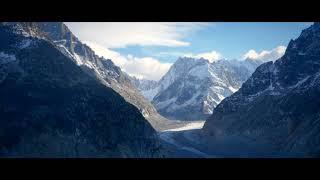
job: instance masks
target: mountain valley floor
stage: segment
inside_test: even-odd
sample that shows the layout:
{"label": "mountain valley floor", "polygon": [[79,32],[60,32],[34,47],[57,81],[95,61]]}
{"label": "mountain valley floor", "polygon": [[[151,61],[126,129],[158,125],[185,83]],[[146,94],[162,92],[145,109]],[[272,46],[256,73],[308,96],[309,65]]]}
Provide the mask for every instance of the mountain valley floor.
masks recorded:
{"label": "mountain valley floor", "polygon": [[171,128],[163,130],[158,132],[162,144],[165,148],[167,150],[168,158],[266,158],[271,157],[275,158],[280,157],[300,157],[296,154],[288,154],[284,152],[278,152],[273,149],[269,144],[252,140],[245,137],[233,136],[225,136],[217,137],[210,139],[210,142],[206,142],[201,135],[201,130],[205,122],[203,119],[198,121],[173,121],[174,126],[171,123]]}

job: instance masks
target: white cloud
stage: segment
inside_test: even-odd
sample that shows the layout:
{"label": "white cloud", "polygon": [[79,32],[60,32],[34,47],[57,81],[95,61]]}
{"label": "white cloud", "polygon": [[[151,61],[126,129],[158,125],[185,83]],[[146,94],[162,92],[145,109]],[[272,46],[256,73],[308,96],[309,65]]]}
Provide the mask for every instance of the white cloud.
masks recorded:
{"label": "white cloud", "polygon": [[259,53],[252,49],[250,50],[242,56],[242,59],[260,60],[263,61],[274,61],[278,59],[284,55],[286,48],[285,46],[279,46],[269,51],[268,50],[264,50]]}
{"label": "white cloud", "polygon": [[104,46],[108,48],[116,48],[125,47],[129,45],[154,45],[174,47],[183,46],[189,46],[190,43],[182,40],[180,40],[188,34],[210,24],[208,23],[176,23],[170,22],[166,23],[152,22],[88,22],[68,22],[64,24],[66,24],[71,30],[80,40],[84,41],[88,41],[95,42]]}
{"label": "white cloud", "polygon": [[140,58],[129,56],[128,55],[128,59],[127,63],[123,66],[124,71],[128,72],[130,75],[134,75],[134,76],[146,79],[157,80],[158,80],[168,71],[172,64],[170,63],[163,63],[153,58],[149,57]]}
{"label": "white cloud", "polygon": [[222,59],[224,57],[221,54],[216,51],[210,51],[212,52],[207,52],[196,54],[197,55],[191,54],[185,54],[184,56],[186,57],[201,58],[209,60],[210,63],[211,61],[211,63],[218,60]]}
{"label": "white cloud", "polygon": [[96,43],[85,41],[87,42],[83,42],[86,44],[94,50],[97,55],[102,56],[108,59],[110,59],[118,66],[124,71],[130,75],[133,75],[139,78],[141,78],[153,80],[158,80],[168,71],[172,64],[170,63],[163,63],[158,60],[151,57],[146,57],[140,58],[132,56],[133,55],[124,56],[117,52],[104,47],[103,46]]}

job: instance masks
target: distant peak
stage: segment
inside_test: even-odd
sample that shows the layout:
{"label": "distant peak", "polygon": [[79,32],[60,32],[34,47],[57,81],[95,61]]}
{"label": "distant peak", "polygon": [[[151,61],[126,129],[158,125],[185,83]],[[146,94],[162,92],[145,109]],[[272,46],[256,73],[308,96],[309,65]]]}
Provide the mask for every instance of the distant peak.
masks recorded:
{"label": "distant peak", "polygon": [[225,59],[212,60],[214,59],[209,59],[201,57],[197,58],[198,57],[189,57],[185,56],[183,57],[179,57],[177,61],[175,62],[183,62],[190,61],[195,63],[200,62],[212,63],[217,62]]}
{"label": "distant peak", "polygon": [[185,60],[195,60],[195,58],[187,56],[181,56],[183,57],[179,57],[178,60],[184,61]]}
{"label": "distant peak", "polygon": [[207,59],[206,59],[202,57],[201,57],[197,60],[206,61],[209,63],[212,63],[217,61],[219,60]]}

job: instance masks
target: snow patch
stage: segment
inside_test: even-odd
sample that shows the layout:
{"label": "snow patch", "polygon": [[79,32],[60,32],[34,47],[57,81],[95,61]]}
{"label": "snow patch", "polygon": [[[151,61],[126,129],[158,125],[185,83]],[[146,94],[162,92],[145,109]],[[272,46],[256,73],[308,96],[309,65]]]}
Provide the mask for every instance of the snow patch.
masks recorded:
{"label": "snow patch", "polygon": [[213,98],[209,95],[208,94],[207,98],[209,102],[216,102],[214,103],[218,104],[222,101],[218,100],[217,100]]}
{"label": "snow patch", "polygon": [[[65,46],[61,44],[57,44],[57,45],[60,49],[62,52],[62,53],[71,58],[75,60],[76,64],[79,66],[84,64],[80,56],[77,54],[76,53],[72,54]],[[91,65],[89,64],[85,64],[89,66]]]}
{"label": "snow patch", "polygon": [[225,97],[220,94],[217,93],[217,95],[220,101],[221,102]]}
{"label": "snow patch", "polygon": [[237,89],[236,89],[231,86],[230,86],[227,88],[231,91],[232,91],[233,94],[235,92],[239,90]]}
{"label": "snow patch", "polygon": [[[74,56],[75,62],[76,60],[77,65],[82,65],[83,63],[80,56],[79,55],[75,53]],[[90,67],[89,63],[88,66]],[[63,45],[63,47],[64,47],[64,46]],[[70,54],[71,54],[71,53],[70,52]]]}
{"label": "snow patch", "polygon": [[196,129],[202,129],[202,128],[204,125],[205,121],[201,121],[197,122],[191,122],[182,127],[176,128],[165,130],[164,131],[164,132],[171,131],[182,131]]}
{"label": "snow patch", "polygon": [[59,44],[57,44],[57,45],[63,54],[71,58],[75,59],[74,55],[70,53],[68,49],[63,45]]}
{"label": "snow patch", "polygon": [[56,43],[66,43],[66,39],[63,39],[54,41],[52,42]]}
{"label": "snow patch", "polygon": [[[89,61],[85,61],[84,65],[92,69],[95,69],[95,67],[93,63]],[[78,57],[76,58],[80,58],[80,56],[75,53],[75,55]]]}

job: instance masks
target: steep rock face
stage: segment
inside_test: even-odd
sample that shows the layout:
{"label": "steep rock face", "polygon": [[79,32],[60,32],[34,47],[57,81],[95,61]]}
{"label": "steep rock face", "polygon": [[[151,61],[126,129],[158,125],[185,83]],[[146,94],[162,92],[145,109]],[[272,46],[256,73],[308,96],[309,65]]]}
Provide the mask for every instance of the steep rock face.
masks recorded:
{"label": "steep rock face", "polygon": [[[224,98],[229,96],[240,88],[242,84],[251,74],[257,65],[249,60],[243,61],[231,60],[233,61],[225,60],[221,60],[214,62],[210,62],[202,58],[201,59],[187,58],[179,58],[174,64],[167,73],[158,83],[158,85],[153,91],[157,91],[152,101],[159,113],[171,119],[190,120],[195,120],[204,119],[210,115],[212,111]],[[257,64],[261,63],[263,62],[257,62]]]}
{"label": "steep rock face", "polygon": [[89,75],[94,76],[106,82],[105,84],[113,89],[126,99],[125,100],[132,104],[136,106],[146,119],[151,123],[154,128],[158,129],[162,126],[164,119],[159,115],[154,107],[139,91],[133,84],[131,81],[131,77],[125,73],[109,59],[106,59],[102,57],[98,57],[91,48],[84,44],[75,36],[73,34],[64,23],[58,22],[40,22],[36,25],[46,34],[46,36],[50,39],[58,46],[61,52],[73,59],[80,67],[86,71]]}
{"label": "steep rock face", "polygon": [[320,153],[320,101],[318,97],[320,93],[320,24],[317,23],[304,30],[296,40],[291,40],[283,57],[274,62],[270,62],[260,65],[249,79],[243,84],[239,91],[224,100],[215,108],[213,113],[204,125],[203,132],[209,143],[216,137],[234,135],[266,144],[271,148],[275,155],[277,154],[297,156],[314,156],[319,157]]}
{"label": "steep rock face", "polygon": [[1,23],[0,28],[0,133],[0,156],[5,157],[158,157],[163,156],[156,132],[144,118],[135,106],[128,103],[117,93],[106,85],[107,82],[85,73],[83,68],[76,65],[68,55],[61,53],[60,48],[34,23]]}

